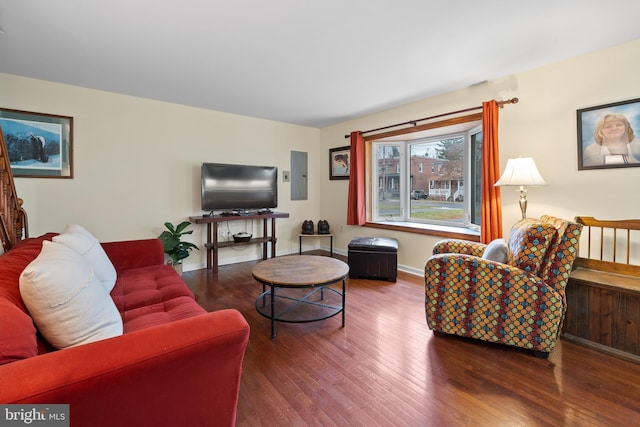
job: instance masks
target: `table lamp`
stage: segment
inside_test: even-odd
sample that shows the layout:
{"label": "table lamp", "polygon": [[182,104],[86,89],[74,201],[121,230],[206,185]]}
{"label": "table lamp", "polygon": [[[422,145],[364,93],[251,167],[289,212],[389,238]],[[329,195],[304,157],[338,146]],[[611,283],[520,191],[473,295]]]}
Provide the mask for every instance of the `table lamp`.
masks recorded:
{"label": "table lamp", "polygon": [[502,175],[493,186],[519,186],[520,198],[519,203],[522,214],[522,219],[526,218],[527,199],[525,186],[542,186],[547,184],[538,171],[533,158],[529,157],[508,158],[506,167]]}

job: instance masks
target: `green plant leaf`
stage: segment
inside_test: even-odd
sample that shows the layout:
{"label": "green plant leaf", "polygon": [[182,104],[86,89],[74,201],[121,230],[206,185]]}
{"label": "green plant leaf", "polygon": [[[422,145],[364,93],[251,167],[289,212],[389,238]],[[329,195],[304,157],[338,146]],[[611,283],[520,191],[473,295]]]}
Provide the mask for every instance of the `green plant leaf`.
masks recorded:
{"label": "green plant leaf", "polygon": [[187,232],[184,232],[184,231],[191,223],[187,221],[184,221],[178,225],[175,231],[176,233],[181,234],[188,234],[192,233],[192,230]]}
{"label": "green plant leaf", "polygon": [[199,250],[199,248],[194,244],[190,242],[184,242],[180,240],[181,235],[192,234],[193,230],[184,231],[191,223],[188,221],[182,221],[176,228],[171,222],[165,222],[164,224],[167,229],[160,234],[159,239],[162,241],[164,252],[170,256],[173,264],[179,264],[181,260],[189,256],[189,251],[194,249]]}

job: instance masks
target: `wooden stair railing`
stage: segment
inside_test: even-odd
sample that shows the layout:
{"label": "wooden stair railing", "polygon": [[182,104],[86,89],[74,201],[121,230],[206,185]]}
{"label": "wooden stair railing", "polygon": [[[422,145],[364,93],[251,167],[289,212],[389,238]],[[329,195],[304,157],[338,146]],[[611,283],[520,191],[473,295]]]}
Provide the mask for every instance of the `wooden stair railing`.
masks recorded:
{"label": "wooden stair railing", "polygon": [[22,206],[23,200],[18,197],[16,191],[7,148],[1,127],[0,128],[0,239],[4,251],[7,251],[17,244],[21,239],[28,237],[28,220],[26,212]]}

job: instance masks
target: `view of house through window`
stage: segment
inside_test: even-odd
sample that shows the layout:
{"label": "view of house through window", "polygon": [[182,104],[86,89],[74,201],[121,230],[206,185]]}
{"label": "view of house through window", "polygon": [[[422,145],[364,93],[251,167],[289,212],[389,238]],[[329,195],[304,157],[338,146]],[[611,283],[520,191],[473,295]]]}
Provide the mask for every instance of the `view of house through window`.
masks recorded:
{"label": "view of house through window", "polygon": [[430,223],[460,227],[468,227],[480,224],[480,200],[481,158],[482,144],[481,123],[470,122],[460,126],[438,128],[373,142],[373,164],[372,197],[374,210],[373,215],[374,221],[398,221]]}

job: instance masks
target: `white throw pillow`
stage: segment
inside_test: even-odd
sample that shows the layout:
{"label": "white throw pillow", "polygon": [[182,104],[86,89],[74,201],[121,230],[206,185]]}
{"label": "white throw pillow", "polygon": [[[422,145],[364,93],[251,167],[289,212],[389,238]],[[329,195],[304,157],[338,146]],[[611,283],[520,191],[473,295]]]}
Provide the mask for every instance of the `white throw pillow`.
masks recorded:
{"label": "white throw pillow", "polygon": [[490,260],[502,263],[506,263],[508,258],[508,247],[506,243],[503,239],[495,239],[487,245],[482,257],[483,259]]}
{"label": "white throw pillow", "polygon": [[53,241],[65,245],[84,257],[90,263],[105,289],[110,293],[115,285],[117,274],[115,268],[105,252],[97,238],[80,225],[73,224],[69,224],[61,234],[53,237]]}
{"label": "white throw pillow", "polygon": [[50,344],[57,348],[67,348],[120,335],[123,333],[122,319],[112,299],[94,274],[92,266],[80,255],[73,250],[59,243],[44,241],[41,253],[25,268],[20,277],[20,290],[22,298],[40,332]]}

